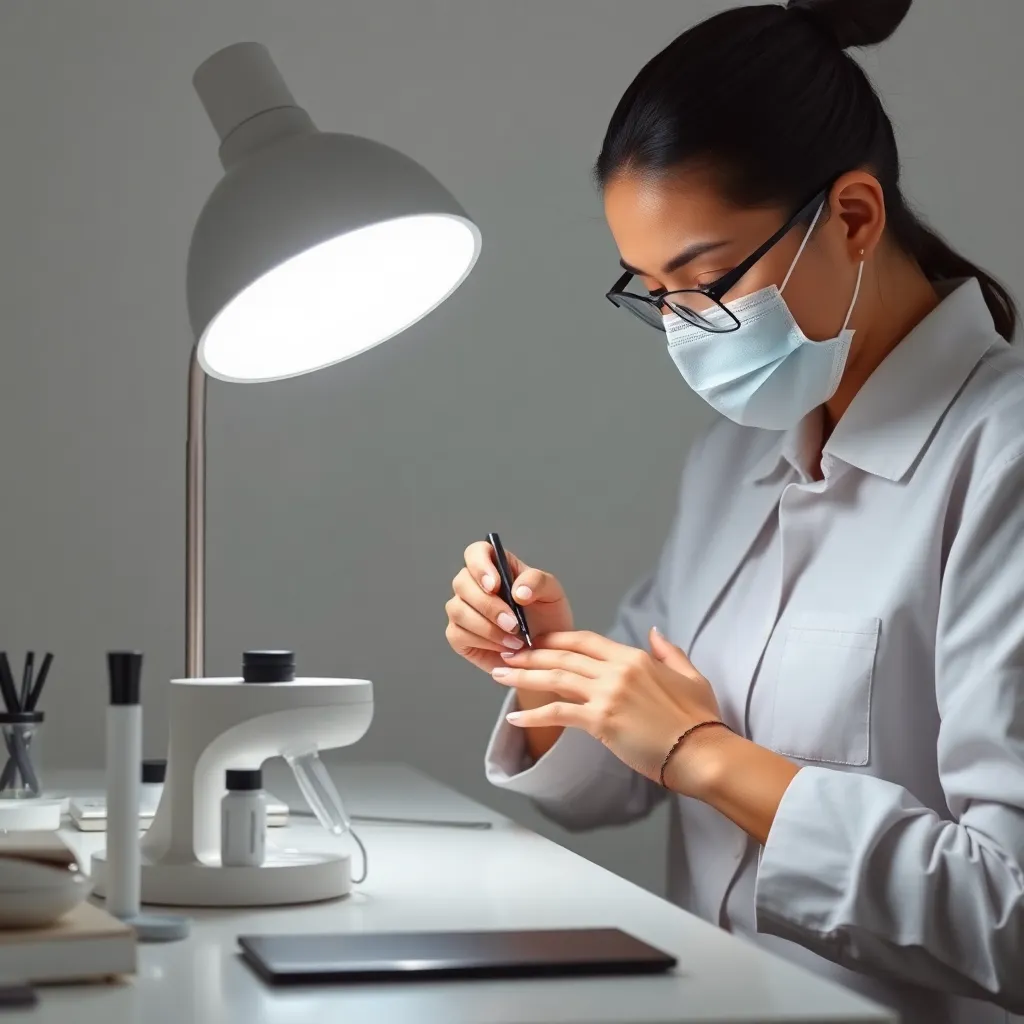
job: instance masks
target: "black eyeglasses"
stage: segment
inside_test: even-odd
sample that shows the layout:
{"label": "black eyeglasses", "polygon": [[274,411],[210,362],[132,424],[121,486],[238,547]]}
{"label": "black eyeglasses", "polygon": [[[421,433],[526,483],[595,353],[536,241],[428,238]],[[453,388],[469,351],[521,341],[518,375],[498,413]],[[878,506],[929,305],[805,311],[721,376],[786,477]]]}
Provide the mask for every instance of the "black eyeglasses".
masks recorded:
{"label": "black eyeglasses", "polygon": [[753,266],[800,222],[813,215],[827,197],[829,189],[825,189],[793,215],[781,228],[739,265],[709,285],[703,288],[661,291],[646,296],[624,290],[635,275],[629,270],[618,280],[606,296],[614,305],[627,310],[658,331],[663,330],[662,310],[666,308],[691,324],[711,333],[727,333],[737,330],[740,324],[735,315],[723,304],[722,299]]}

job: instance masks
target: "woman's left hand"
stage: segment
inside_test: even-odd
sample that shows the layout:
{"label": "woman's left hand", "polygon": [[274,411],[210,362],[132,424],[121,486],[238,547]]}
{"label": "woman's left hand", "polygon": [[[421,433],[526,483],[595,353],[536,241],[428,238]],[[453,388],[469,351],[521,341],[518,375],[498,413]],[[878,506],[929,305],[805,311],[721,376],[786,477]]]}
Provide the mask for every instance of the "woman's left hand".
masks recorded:
{"label": "woman's left hand", "polygon": [[[507,720],[519,727],[565,726],[582,729],[603,743],[628,766],[657,782],[663,761],[680,735],[692,726],[705,721],[720,721],[720,709],[709,682],[692,666],[685,654],[652,628],[650,637],[651,654],[616,642],[592,632],[555,632],[538,637],[539,647],[501,654],[506,664],[493,670],[492,676],[502,684],[520,689],[554,692],[565,699],[534,709],[510,713]],[[700,786],[700,767],[691,755],[706,745],[697,738],[725,729],[710,728],[693,735],[692,751],[688,739],[673,759],[675,788],[687,795],[694,795]]]}

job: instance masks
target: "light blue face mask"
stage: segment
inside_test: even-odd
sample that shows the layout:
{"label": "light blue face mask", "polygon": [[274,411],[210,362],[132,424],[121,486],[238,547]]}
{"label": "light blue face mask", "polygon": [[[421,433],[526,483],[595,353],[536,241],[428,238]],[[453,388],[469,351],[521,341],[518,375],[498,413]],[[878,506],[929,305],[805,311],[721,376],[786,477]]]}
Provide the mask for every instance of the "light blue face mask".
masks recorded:
{"label": "light blue face mask", "polygon": [[[725,304],[741,325],[731,333],[709,333],[673,313],[663,316],[669,353],[686,382],[717,411],[741,425],[773,430],[787,430],[834,395],[841,379],[855,331],[847,328],[859,295],[864,263],[859,264],[854,294],[841,331],[835,339],[817,342],[807,339],[794,319],[782,295],[825,204],[818,209],[780,288],[773,285]],[[702,314],[706,320],[728,322],[726,314],[718,308]]]}

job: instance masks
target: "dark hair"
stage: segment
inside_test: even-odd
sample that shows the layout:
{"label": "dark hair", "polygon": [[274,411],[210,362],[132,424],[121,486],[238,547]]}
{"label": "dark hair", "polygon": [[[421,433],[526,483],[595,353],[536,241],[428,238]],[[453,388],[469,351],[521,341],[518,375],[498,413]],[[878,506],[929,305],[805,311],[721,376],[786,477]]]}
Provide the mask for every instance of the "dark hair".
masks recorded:
{"label": "dark hair", "polygon": [[644,66],[621,99],[610,122],[594,172],[601,187],[622,170],[663,173],[685,166],[709,166],[728,200],[742,206],[776,203],[796,208],[844,173],[855,168],[870,169],[884,189],[888,232],[896,246],[916,260],[928,278],[934,282],[976,276],[999,334],[1010,341],[1018,321],[1014,301],[1000,282],[956,252],[913,212],[901,191],[899,159],[892,124],[864,70],[843,50],[879,44],[892,34],[908,12],[912,0],[789,0],[788,4],[746,6],[720,13],[684,32]]}

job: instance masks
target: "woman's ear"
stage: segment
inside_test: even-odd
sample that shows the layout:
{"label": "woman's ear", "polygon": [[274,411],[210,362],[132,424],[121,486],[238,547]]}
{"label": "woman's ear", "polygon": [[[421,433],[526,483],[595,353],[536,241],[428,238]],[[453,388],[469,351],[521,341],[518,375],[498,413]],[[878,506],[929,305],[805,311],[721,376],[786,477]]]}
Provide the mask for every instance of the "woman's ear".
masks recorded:
{"label": "woman's ear", "polygon": [[830,205],[843,229],[843,244],[852,262],[857,262],[870,257],[880,241],[885,230],[886,216],[883,189],[877,178],[865,171],[852,171],[840,177],[833,186],[830,196]]}

